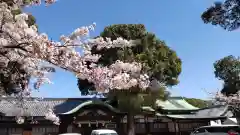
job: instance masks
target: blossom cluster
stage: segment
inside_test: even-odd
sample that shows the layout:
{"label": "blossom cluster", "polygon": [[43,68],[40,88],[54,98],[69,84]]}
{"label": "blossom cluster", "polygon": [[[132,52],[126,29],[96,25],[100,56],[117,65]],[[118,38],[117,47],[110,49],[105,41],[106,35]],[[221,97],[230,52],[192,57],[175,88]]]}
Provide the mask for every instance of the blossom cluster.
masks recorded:
{"label": "blossom cluster", "polygon": [[45,115],[45,119],[52,121],[54,124],[59,125],[60,125],[60,121],[59,117],[57,117],[52,109],[48,109],[48,111]]}
{"label": "blossom cluster", "polygon": [[[142,68],[141,64],[136,62],[126,63],[118,60],[113,64],[109,66],[102,66],[96,64],[101,56],[91,54],[91,48],[95,46],[99,49],[108,48],[116,48],[129,47],[136,45],[136,41],[129,41],[122,38],[118,38],[114,41],[109,38],[105,39],[101,37],[94,39],[88,39],[89,32],[93,30],[96,26],[95,22],[89,26],[80,27],[75,30],[69,35],[62,35],[59,42],[50,40],[47,34],[43,33],[39,33],[35,25],[30,26],[27,24],[28,14],[24,13],[14,16],[11,12],[11,8],[6,3],[2,2],[0,5],[0,10],[2,14],[0,14],[1,23],[0,36],[0,51],[1,57],[6,63],[9,61],[17,61],[23,65],[23,67],[30,75],[38,80],[35,85],[37,89],[44,83],[50,83],[50,82],[46,75],[47,70],[43,70],[44,64],[46,62],[74,73],[77,77],[88,80],[94,84],[97,91],[100,92],[104,92],[115,89],[120,90],[127,90],[136,86],[140,89],[145,90],[150,84],[148,76],[142,72]],[[56,125],[59,121],[51,109],[46,116],[47,119],[52,120]],[[41,0],[33,0],[31,4],[40,4]],[[46,0],[45,4],[51,4],[55,2],[55,0]],[[17,0],[17,4],[22,5],[21,0]],[[82,49],[82,54],[77,50]],[[29,94],[29,90],[23,90],[28,92]],[[21,118],[19,122],[22,122]]]}
{"label": "blossom cluster", "polygon": [[240,108],[240,92],[238,92],[235,94],[230,95],[226,96],[226,95],[220,92],[217,92],[214,98],[215,98],[215,99],[218,103],[228,105],[232,107],[232,109],[236,109],[239,110]]}
{"label": "blossom cluster", "polygon": [[140,89],[144,90],[148,87],[150,82],[148,76],[148,75],[139,73],[141,72],[141,64],[133,62],[134,63],[124,63],[121,61],[117,61],[109,67],[101,67],[97,66],[90,69],[86,69],[76,76],[82,79],[86,79],[90,82],[94,83],[95,87],[98,92],[105,92],[105,90],[110,90],[114,89],[121,90],[127,90],[133,87],[138,86],[139,86]]}
{"label": "blossom cluster", "polygon": [[[7,52],[6,57],[10,58],[11,61],[18,61],[23,63],[24,67],[31,75],[31,76],[39,78],[38,86],[47,80],[44,72],[46,71],[41,71],[40,63],[45,61],[60,67],[68,70],[77,74],[79,78],[83,77],[94,83],[100,91],[105,90],[111,89],[115,89],[129,88],[139,83],[141,86],[141,88],[146,88],[147,84],[146,78],[147,79],[146,75],[142,75],[138,80],[139,76],[136,76],[136,73],[140,73],[141,69],[141,65],[138,63],[125,63],[118,61],[114,64],[109,67],[100,67],[96,65],[89,69],[86,63],[91,62],[93,66],[95,62],[97,62],[100,57],[99,55],[91,55],[91,48],[96,44],[99,48],[110,47],[126,47],[123,45],[129,46],[133,45],[131,41],[129,41],[119,38],[117,40],[111,41],[108,38],[105,42],[102,37],[98,38],[89,40],[84,38],[88,35],[90,30],[93,30],[96,25],[94,22],[92,25],[78,28],[68,36],[63,35],[60,39],[60,42],[56,42],[49,40],[48,36],[43,33],[39,34],[36,27],[34,25],[29,27],[27,23],[28,15],[24,13],[17,15],[13,18],[10,11],[5,3],[1,3],[1,10],[4,11],[2,18],[5,19],[4,24],[2,24],[2,32],[0,40],[1,46],[0,45],[1,50],[5,50]],[[83,49],[83,54],[77,51],[77,47]],[[129,81],[129,86],[125,83]],[[123,88],[122,84],[125,84]]]}

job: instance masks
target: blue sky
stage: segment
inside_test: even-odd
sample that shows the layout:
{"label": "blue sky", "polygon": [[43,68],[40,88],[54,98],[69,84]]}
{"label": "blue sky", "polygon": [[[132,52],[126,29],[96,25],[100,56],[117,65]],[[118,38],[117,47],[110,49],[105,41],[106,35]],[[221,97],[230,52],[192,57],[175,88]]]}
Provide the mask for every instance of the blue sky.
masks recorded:
{"label": "blue sky", "polygon": [[[68,34],[78,27],[91,24],[93,22],[97,23],[96,31],[92,33],[92,37],[98,35],[104,28],[106,26],[113,24],[138,23],[144,24],[149,32],[153,32],[162,40],[163,40],[173,49],[177,52],[183,63],[182,68],[182,72],[180,76],[180,84],[170,89],[173,95],[178,96],[183,96],[201,98],[206,98],[210,96],[204,90],[211,92],[221,88],[221,82],[215,79],[213,72],[213,63],[217,60],[223,57],[231,54],[236,56],[239,55],[240,46],[239,44],[240,40],[238,30],[231,32],[225,31],[218,27],[204,24],[199,15],[214,2],[211,0],[186,0],[182,1],[176,0],[109,0],[59,0],[57,3],[49,7],[42,6],[38,7],[28,8],[27,11],[33,14],[36,18],[41,32],[46,32],[49,36],[55,40],[58,40],[60,35],[64,34]],[[40,90],[40,92],[34,93],[35,96],[54,97],[79,97],[81,95],[77,87],[77,80],[73,74],[59,69],[56,74],[52,74],[51,78],[54,84],[50,85],[44,85]]]}

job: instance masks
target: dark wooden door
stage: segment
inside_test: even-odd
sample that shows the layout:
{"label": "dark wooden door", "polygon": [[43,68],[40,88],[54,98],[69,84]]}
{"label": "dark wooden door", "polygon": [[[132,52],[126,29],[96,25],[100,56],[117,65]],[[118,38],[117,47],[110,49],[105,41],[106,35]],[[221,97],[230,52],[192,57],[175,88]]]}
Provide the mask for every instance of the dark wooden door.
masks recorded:
{"label": "dark wooden door", "polygon": [[89,127],[89,124],[82,124],[81,127],[79,134],[80,133],[83,135],[90,135],[92,131],[93,130],[100,129],[104,129],[105,128],[102,124],[98,123],[100,124],[91,124]]}

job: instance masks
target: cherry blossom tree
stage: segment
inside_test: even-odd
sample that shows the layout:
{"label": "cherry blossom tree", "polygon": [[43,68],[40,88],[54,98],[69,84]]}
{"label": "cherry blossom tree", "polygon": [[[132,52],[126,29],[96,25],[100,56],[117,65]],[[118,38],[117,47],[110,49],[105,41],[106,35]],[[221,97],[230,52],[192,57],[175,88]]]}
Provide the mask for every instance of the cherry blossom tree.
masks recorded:
{"label": "cherry blossom tree", "polygon": [[[110,38],[105,38],[99,37],[95,39],[88,39],[89,32],[95,29],[96,24],[94,23],[91,25],[77,28],[70,34],[61,36],[59,41],[54,41],[50,40],[47,34],[38,32],[36,25],[30,25],[27,23],[29,15],[25,13],[21,13],[14,16],[11,11],[24,6],[32,6],[41,4],[41,0],[33,0],[27,3],[20,0],[15,0],[11,6],[2,1],[0,4],[0,52],[1,58],[5,60],[6,65],[10,62],[15,61],[20,64],[25,71],[34,79],[36,79],[36,83],[34,83],[34,88],[38,89],[43,83],[51,83],[47,76],[47,74],[53,70],[55,66],[62,68],[75,74],[78,78],[85,79],[94,84],[95,87],[98,92],[121,91],[127,91],[131,90],[136,91],[145,91],[149,90],[150,81],[148,76],[143,72],[141,64],[136,62],[126,63],[118,60],[109,66],[102,66],[96,64],[101,55],[91,55],[91,48],[97,45],[97,49],[123,47],[130,47],[136,45],[137,40],[131,40],[129,41],[119,37],[115,40],[111,40]],[[22,102],[25,97],[31,96],[31,90],[27,87],[22,88],[21,86],[21,92],[17,95]],[[60,120],[53,112],[50,108],[49,111],[46,115],[46,119],[52,120],[55,124],[59,124]],[[46,5],[54,4],[55,0],[45,0]],[[24,122],[23,117],[18,117],[17,122],[22,123]],[[81,49],[81,53],[77,51]]]}
{"label": "cherry blossom tree", "polygon": [[239,125],[240,122],[240,94],[239,90],[238,92],[234,94],[228,95],[223,94],[220,90],[219,92],[218,92],[215,94],[213,99],[215,100],[213,102],[216,104],[227,105],[229,110],[230,110],[233,112],[234,118],[235,116]]}
{"label": "cherry blossom tree", "polygon": [[[140,40],[139,44],[131,47],[125,48],[105,48],[99,51],[94,48],[91,50],[92,54],[100,54],[101,58],[98,60],[98,64],[106,66],[113,64],[116,60],[120,60],[125,62],[129,62],[136,61],[142,63],[144,72],[148,74],[150,79],[153,84],[155,81],[155,85],[159,87],[161,83],[165,86],[172,86],[178,84],[178,76],[181,72],[181,61],[178,57],[175,51],[169,48],[164,42],[157,38],[155,34],[148,32],[143,24],[116,24],[105,27],[103,31],[100,35],[102,37],[109,37],[112,39],[116,39],[120,37],[129,40]],[[166,99],[166,87],[162,87],[161,89],[157,89],[157,91],[152,91],[147,93],[139,91],[131,92],[127,91],[123,92],[115,91],[111,91],[105,95],[111,103],[116,105],[116,107],[122,111],[127,112],[127,130],[128,134],[135,134],[135,128],[134,116],[142,112],[142,106],[150,106],[155,109],[156,107],[156,100],[158,99],[162,100]],[[94,85],[86,80],[78,79],[78,86],[81,92],[81,95],[96,94],[95,90]]]}

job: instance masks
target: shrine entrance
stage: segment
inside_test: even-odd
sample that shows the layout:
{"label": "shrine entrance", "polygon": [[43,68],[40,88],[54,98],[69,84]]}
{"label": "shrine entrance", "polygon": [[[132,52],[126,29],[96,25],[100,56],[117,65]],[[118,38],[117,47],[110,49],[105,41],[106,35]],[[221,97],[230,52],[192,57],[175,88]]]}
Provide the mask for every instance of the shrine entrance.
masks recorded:
{"label": "shrine entrance", "polygon": [[[101,129],[105,129],[106,127],[107,126],[102,123],[97,123],[93,122],[95,123],[92,122],[91,124],[87,124],[86,122],[86,124],[82,123],[80,127],[78,124],[74,124],[73,131],[75,133],[81,133],[83,135],[90,135],[92,131],[92,130]],[[116,130],[115,128],[114,130]]]}
{"label": "shrine entrance", "polygon": [[113,129],[117,131],[120,130],[118,126],[119,125],[120,125],[121,118],[124,116],[124,113],[122,113],[111,106],[107,104],[100,102],[91,102],[93,103],[85,104],[78,108],[75,108],[75,110],[64,114],[66,120],[67,120],[71,117],[71,121],[68,121],[68,124],[66,125],[66,122],[62,124],[63,126],[65,123],[65,127],[71,125],[72,125],[72,132],[77,133],[79,133],[83,135],[90,135],[92,130],[101,129],[105,129],[105,128],[109,129]]}

